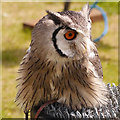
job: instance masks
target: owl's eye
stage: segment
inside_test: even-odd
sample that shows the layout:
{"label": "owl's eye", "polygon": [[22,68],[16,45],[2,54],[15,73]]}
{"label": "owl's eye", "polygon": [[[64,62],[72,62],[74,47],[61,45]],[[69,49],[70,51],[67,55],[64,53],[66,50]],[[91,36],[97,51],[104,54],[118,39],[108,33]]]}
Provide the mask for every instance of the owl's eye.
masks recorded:
{"label": "owl's eye", "polygon": [[68,40],[73,40],[76,36],[77,32],[76,34],[76,31],[72,30],[67,31],[64,35],[65,39]]}

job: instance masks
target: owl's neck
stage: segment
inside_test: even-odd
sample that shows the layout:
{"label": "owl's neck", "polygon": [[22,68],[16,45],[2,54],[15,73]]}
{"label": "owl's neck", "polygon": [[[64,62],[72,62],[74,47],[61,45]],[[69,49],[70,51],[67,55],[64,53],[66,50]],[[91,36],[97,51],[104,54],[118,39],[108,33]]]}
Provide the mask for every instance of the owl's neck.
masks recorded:
{"label": "owl's neck", "polygon": [[67,62],[62,66],[58,68],[59,74],[58,76],[57,70],[55,74],[56,78],[55,80],[54,78],[54,86],[58,86],[54,89],[58,95],[58,102],[63,103],[67,105],[72,107],[74,109],[81,109],[82,106],[86,107],[90,107],[97,106],[101,104],[105,104],[106,102],[106,89],[104,84],[102,81],[102,79],[97,76],[97,74],[90,63],[86,60],[82,61],[75,61]]}
{"label": "owl's neck", "polygon": [[64,81],[63,82],[68,80],[68,81],[72,83],[72,82],[76,82],[77,84],[77,81],[80,85],[87,86],[91,83],[89,83],[90,81],[88,80],[92,78],[91,77],[93,78],[98,77],[95,71],[92,66],[89,62],[88,60],[83,59],[81,60],[74,60],[66,62],[63,64],[56,64],[55,73],[55,77],[56,75],[58,79],[59,76],[60,81]]}

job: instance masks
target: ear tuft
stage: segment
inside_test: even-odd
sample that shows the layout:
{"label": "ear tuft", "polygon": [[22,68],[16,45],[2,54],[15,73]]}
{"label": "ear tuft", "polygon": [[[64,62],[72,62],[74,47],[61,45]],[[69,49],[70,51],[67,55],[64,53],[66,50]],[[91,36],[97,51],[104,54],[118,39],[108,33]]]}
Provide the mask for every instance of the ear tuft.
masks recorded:
{"label": "ear tuft", "polygon": [[46,12],[47,12],[49,17],[56,23],[54,24],[62,24],[66,26],[68,26],[69,24],[73,24],[72,23],[71,19],[67,16],[66,15],[62,15],[58,12],[53,12],[46,10]]}
{"label": "ear tuft", "polygon": [[46,11],[51,19],[57,24],[60,24],[61,22],[61,18],[60,20],[61,16],[59,13],[50,11],[48,10],[46,10]]}
{"label": "ear tuft", "polygon": [[47,10],[45,11],[49,14],[48,15],[56,17],[58,17],[58,13]]}
{"label": "ear tuft", "polygon": [[83,13],[86,17],[88,20],[90,13],[90,7],[88,3],[84,5],[82,11]]}

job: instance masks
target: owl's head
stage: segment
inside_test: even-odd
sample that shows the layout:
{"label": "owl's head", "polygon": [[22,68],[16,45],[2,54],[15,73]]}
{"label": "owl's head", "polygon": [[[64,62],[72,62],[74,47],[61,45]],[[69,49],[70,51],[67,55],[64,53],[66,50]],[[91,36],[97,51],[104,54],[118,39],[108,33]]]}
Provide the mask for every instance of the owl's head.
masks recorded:
{"label": "owl's head", "polygon": [[43,56],[49,59],[54,60],[58,60],[74,59],[80,59],[86,55],[87,55],[87,52],[85,51],[90,51],[90,46],[94,44],[91,43],[94,43],[90,40],[91,28],[91,21],[89,16],[90,12],[90,9],[88,4],[86,4],[80,12],[69,11],[61,12],[53,12],[47,11],[48,15],[42,18],[35,26],[32,33],[32,39],[34,43],[34,45],[37,49],[37,56]]}

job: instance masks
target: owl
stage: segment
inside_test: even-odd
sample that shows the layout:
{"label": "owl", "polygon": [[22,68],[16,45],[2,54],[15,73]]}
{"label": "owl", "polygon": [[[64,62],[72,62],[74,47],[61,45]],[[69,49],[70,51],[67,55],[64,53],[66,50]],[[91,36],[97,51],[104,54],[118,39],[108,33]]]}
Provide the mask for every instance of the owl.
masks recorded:
{"label": "owl", "polygon": [[59,12],[55,12],[47,11],[47,15],[40,20],[35,26],[32,32],[32,38],[30,46],[20,64],[19,73],[19,77],[17,80],[18,84],[17,85],[18,91],[16,97],[16,101],[21,107],[24,111],[31,110],[35,106],[41,101],[46,102],[54,100],[67,106],[75,110],[84,107],[88,108],[95,107],[106,104],[107,102],[107,90],[103,81],[103,75],[101,63],[98,54],[97,49],[94,43],[91,38],[91,27],[90,12],[90,8],[87,3],[80,12],[71,11]]}

